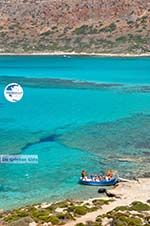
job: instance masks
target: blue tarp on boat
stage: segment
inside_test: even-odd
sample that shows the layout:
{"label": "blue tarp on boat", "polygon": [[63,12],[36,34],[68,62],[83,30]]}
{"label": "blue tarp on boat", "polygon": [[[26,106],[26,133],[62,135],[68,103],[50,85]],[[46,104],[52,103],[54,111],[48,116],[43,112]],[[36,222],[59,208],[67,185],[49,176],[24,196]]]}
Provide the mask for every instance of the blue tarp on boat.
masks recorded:
{"label": "blue tarp on boat", "polygon": [[118,181],[118,179],[117,178],[113,178],[108,180],[104,179],[99,181],[96,181],[88,179],[87,180],[85,179],[80,179],[79,182],[80,184],[94,186],[110,186],[115,185]]}

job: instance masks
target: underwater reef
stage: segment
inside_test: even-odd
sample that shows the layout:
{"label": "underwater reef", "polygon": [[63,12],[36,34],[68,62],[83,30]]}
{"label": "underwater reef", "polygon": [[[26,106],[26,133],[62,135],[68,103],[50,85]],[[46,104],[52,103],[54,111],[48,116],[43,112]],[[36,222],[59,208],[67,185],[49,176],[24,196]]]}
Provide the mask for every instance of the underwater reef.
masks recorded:
{"label": "underwater reef", "polygon": [[126,172],[126,176],[130,170],[132,175],[136,172],[141,176],[145,175],[145,172],[150,172],[150,132],[150,115],[140,114],[135,114],[130,117],[124,118],[114,121],[102,123],[92,123],[78,127],[59,136],[58,139],[60,143],[68,147],[81,150],[90,152],[96,155],[99,162],[107,167],[109,164],[116,169],[116,167],[121,169],[123,167]]}
{"label": "underwater reef", "polygon": [[117,153],[121,152],[125,154],[130,154],[131,152],[135,154],[141,153],[142,150],[148,150],[142,152],[147,155],[150,145],[150,115],[140,114],[136,114],[132,116],[125,118],[110,122],[89,124],[79,127],[65,133],[59,137],[59,141],[63,143],[63,144],[72,148],[78,148],[82,150],[91,151],[97,154],[103,152],[103,154],[108,153]]}
{"label": "underwater reef", "polygon": [[[78,149],[82,151],[89,152],[93,154],[97,160],[97,163],[101,165],[104,169],[110,166],[118,170],[122,168],[126,169],[126,174],[132,175],[137,172],[138,172],[140,176],[144,176],[149,175],[150,169],[150,125],[150,114],[135,114],[131,116],[114,121],[107,122],[101,123],[91,123],[76,127],[70,127],[60,132],[60,127],[53,131],[39,131],[32,133],[27,130],[6,130],[2,129],[0,133],[1,135],[1,154],[12,154],[25,153],[27,149],[33,146],[41,143],[50,142],[55,142],[65,146],[72,149]],[[6,137],[8,137],[8,133],[9,131],[9,136],[13,142],[6,142]]]}
{"label": "underwater reef", "polygon": [[133,85],[128,86],[127,84],[117,83],[110,83],[98,82],[74,80],[69,79],[49,78],[36,78],[26,77],[18,76],[20,77],[10,76],[0,76],[1,85],[2,84],[6,85],[9,83],[16,82],[20,84],[24,87],[41,88],[48,88],[55,89],[53,88],[66,89],[71,89],[100,90],[105,90],[114,89],[119,91],[128,92],[149,93],[150,91],[150,86],[148,85]]}
{"label": "underwater reef", "polygon": [[[7,130],[2,129],[0,133],[1,135],[1,154],[14,154],[25,153],[27,149],[35,145],[47,142],[55,142],[65,146],[72,149],[78,149],[82,151],[89,152],[93,154],[97,160],[98,164],[100,164],[104,169],[111,165],[111,166],[117,170],[123,167],[128,175],[132,175],[137,172],[141,176],[149,175],[150,169],[150,125],[150,114],[135,114],[129,117],[119,119],[115,121],[95,123],[91,123],[76,127],[72,126],[60,131],[60,127],[52,131],[40,131],[32,132],[25,130],[20,129],[19,131],[15,129]],[[9,138],[14,142],[6,142],[6,136],[7,138],[9,133]]]}
{"label": "underwater reef", "polygon": [[32,78],[24,77],[18,76],[20,77],[8,76],[0,76],[0,78],[1,84],[5,84],[13,82],[15,82],[19,83],[23,86],[35,88],[50,88],[75,89],[105,89],[121,87],[124,85],[117,83],[101,83],[86,81],[74,80],[68,79],[50,78]]}

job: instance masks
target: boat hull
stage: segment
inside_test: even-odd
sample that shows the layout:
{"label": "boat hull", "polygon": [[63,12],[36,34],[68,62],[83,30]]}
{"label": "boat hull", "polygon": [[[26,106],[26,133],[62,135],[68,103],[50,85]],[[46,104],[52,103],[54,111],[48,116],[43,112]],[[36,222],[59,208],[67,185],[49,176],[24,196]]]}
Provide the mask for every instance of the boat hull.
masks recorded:
{"label": "boat hull", "polygon": [[92,186],[111,186],[115,185],[118,181],[116,178],[112,178],[114,179],[108,180],[95,181],[89,180],[91,181],[85,180],[80,179],[79,182],[80,184]]}

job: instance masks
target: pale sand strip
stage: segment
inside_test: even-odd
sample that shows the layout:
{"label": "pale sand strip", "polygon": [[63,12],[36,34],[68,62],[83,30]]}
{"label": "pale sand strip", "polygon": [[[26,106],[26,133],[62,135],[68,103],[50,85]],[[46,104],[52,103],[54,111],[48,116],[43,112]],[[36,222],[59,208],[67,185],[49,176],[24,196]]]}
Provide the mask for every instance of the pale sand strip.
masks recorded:
{"label": "pale sand strip", "polygon": [[74,55],[81,56],[92,56],[109,57],[150,57],[150,53],[138,54],[122,53],[123,54],[119,53],[118,54],[116,53],[93,53],[95,52],[91,53],[81,52],[80,53],[76,52],[72,51],[74,52],[65,52],[59,51],[56,51],[52,52],[40,52],[18,53],[6,53],[0,52],[0,56],[60,56],[58,55],[63,56],[76,56]]}
{"label": "pale sand strip", "polygon": [[109,191],[117,195],[119,195],[122,197],[119,199],[115,199],[115,201],[110,203],[109,205],[104,205],[101,207],[103,208],[98,210],[87,214],[79,218],[78,218],[74,221],[68,222],[70,223],[65,224],[65,226],[73,226],[78,223],[84,223],[87,221],[95,221],[96,217],[100,215],[104,214],[110,211],[119,206],[129,205],[130,204],[134,201],[139,201],[146,202],[149,198],[150,200],[150,178],[145,178],[143,179],[139,179],[139,183],[135,181],[129,182],[124,182],[119,184],[119,186],[114,189],[110,190],[112,191]]}

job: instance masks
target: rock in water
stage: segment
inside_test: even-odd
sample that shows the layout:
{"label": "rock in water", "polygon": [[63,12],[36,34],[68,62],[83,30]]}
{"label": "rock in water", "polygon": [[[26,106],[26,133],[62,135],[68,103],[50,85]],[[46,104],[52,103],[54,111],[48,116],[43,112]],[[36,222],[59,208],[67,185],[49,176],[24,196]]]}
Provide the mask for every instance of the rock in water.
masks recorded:
{"label": "rock in water", "polygon": [[106,189],[104,188],[99,188],[98,191],[98,193],[106,193]]}

